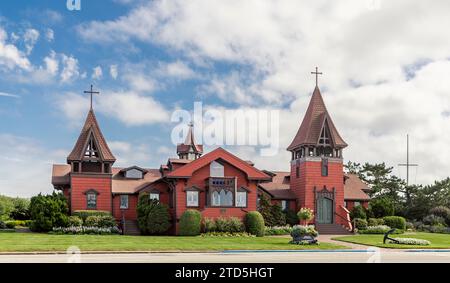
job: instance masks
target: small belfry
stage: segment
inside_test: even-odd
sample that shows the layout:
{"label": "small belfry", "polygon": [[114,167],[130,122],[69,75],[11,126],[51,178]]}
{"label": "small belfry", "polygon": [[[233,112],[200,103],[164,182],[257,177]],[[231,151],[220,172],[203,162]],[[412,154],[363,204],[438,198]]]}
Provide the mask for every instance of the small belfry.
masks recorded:
{"label": "small belfry", "polygon": [[177,145],[177,153],[180,159],[193,160],[200,158],[203,153],[203,145],[200,145],[195,142],[194,131],[194,125],[192,122],[188,124],[189,128],[189,129],[184,143],[180,144]]}
{"label": "small belfry", "polygon": [[67,163],[70,164],[74,173],[97,173],[110,174],[112,166],[116,160],[109,147],[101,131],[94,112],[92,102],[92,95],[100,93],[93,91],[93,87],[91,84],[91,90],[83,92],[91,95],[91,102],[89,111],[83,127],[78,139],[72,151],[67,158]]}

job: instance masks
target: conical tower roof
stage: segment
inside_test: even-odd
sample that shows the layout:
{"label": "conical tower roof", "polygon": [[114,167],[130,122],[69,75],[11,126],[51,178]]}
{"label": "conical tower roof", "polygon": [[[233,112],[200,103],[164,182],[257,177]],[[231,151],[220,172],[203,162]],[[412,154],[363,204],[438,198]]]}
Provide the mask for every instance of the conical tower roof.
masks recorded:
{"label": "conical tower roof", "polygon": [[85,123],[75,145],[72,151],[67,158],[68,162],[71,161],[79,161],[83,160],[83,159],[88,142],[92,136],[98,149],[99,154],[99,158],[103,161],[115,162],[116,160],[114,156],[109,148],[107,143],[101,131],[93,110],[92,107],[88,113]]}
{"label": "conical tower roof", "polygon": [[315,88],[308,107],[300,127],[294,139],[287,149],[287,150],[292,151],[304,145],[318,145],[320,135],[323,127],[327,126],[330,132],[333,146],[337,148],[343,148],[347,146],[347,143],[342,138],[338,132],[328,112],[318,86],[315,87]]}

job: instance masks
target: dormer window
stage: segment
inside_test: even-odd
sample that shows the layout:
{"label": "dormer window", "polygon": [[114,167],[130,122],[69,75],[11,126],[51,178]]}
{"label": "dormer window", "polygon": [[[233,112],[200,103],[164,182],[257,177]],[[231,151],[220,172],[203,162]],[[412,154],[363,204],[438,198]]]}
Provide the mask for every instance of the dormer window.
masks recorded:
{"label": "dormer window", "polygon": [[131,169],[133,170],[129,170],[125,172],[125,176],[126,178],[135,179],[142,179],[143,177],[143,172],[139,170],[135,169]]}
{"label": "dormer window", "polygon": [[130,179],[143,179],[145,174],[148,171],[144,169],[136,166],[134,166],[132,167],[126,168],[121,170],[122,173],[125,178]]}

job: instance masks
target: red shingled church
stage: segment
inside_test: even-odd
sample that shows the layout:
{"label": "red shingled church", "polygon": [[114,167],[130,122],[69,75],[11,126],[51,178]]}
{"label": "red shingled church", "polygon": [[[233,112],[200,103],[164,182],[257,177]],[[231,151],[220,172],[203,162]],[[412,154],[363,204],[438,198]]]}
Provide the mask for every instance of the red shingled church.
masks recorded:
{"label": "red shingled church", "polygon": [[292,155],[290,162],[290,172],[274,172],[257,169],[251,162],[243,160],[222,148],[204,154],[202,145],[196,144],[191,124],[185,143],[177,145],[177,158],[169,158],[167,163],[155,169],[132,166],[125,168],[114,167],[115,158],[108,145],[101,131],[92,107],[88,113],[84,126],[72,151],[67,158],[67,165],[53,165],[52,182],[55,189],[61,190],[68,199],[71,212],[78,210],[101,210],[110,211],[123,225],[124,232],[128,234],[138,233],[136,208],[139,195],[144,194],[169,206],[173,221],[173,232],[177,234],[177,222],[186,209],[198,209],[204,217],[236,217],[243,218],[247,212],[257,210],[259,198],[263,195],[267,196],[275,203],[279,203],[283,209],[291,209],[296,211],[302,207],[314,209],[315,218],[313,222],[321,233],[342,233],[351,228],[348,212],[357,204],[368,206],[369,198],[365,191],[369,189],[357,176],[343,173],[343,149],[348,146],[338,132],[327,110],[317,85],[299,130],[288,148]]}

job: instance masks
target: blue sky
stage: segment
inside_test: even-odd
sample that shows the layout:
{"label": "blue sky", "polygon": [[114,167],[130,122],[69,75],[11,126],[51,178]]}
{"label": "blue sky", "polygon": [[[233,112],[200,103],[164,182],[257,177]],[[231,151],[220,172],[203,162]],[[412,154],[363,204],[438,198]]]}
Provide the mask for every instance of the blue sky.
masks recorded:
{"label": "blue sky", "polygon": [[[313,2],[288,0],[280,1],[247,0],[243,1],[196,0],[186,1],[99,0],[93,1],[81,0],[81,11],[68,11],[65,0],[19,1],[0,1],[0,173],[0,193],[25,196],[51,191],[50,178],[51,163],[63,163],[75,142],[89,107],[88,97],[82,93],[93,83],[101,95],[95,97],[94,107],[103,132],[118,160],[117,166],[137,165],[156,168],[176,152],[169,135],[176,124],[169,121],[175,109],[192,110],[195,101],[201,101],[206,109],[229,110],[280,110],[279,133],[279,154],[271,157],[260,156],[255,146],[235,146],[227,148],[244,159],[252,159],[260,169],[287,170],[289,166],[289,154],[285,149],[297,131],[314,86],[314,78],[310,73],[317,65],[324,72],[320,84],[327,106],[343,138],[349,145],[345,152],[345,159],[361,162],[386,162],[395,168],[395,173],[404,178],[405,172],[395,165],[404,162],[406,133],[411,135],[411,158],[421,166],[412,173],[414,182],[425,184],[447,176],[449,171],[450,137],[441,133],[449,126],[450,98],[446,75],[450,70],[450,33],[441,27],[450,25],[447,13],[450,9],[448,1],[435,1],[433,7],[422,2],[373,0],[336,2],[323,0]],[[430,148],[439,149],[431,155]]]}

